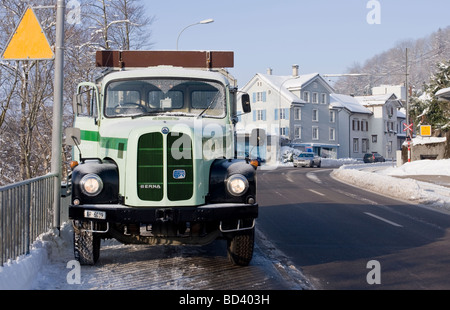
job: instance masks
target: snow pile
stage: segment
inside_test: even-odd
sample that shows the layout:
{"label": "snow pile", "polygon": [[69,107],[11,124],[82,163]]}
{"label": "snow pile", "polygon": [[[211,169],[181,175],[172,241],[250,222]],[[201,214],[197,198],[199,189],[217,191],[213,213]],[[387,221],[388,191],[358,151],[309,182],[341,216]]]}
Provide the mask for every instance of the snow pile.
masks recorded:
{"label": "snow pile", "polygon": [[0,290],[14,290],[29,289],[33,283],[42,266],[48,263],[52,255],[59,255],[59,252],[67,248],[67,243],[72,239],[70,232],[67,228],[72,227],[66,223],[61,229],[60,236],[59,238],[58,233],[52,230],[39,236],[35,242],[33,243],[29,254],[20,256],[14,261],[10,260],[1,267],[0,268]]}
{"label": "snow pile", "polygon": [[[441,175],[450,176],[450,159],[444,160],[425,160],[408,163],[398,167],[389,167],[381,168],[372,165],[345,165],[338,169],[332,172],[332,176],[338,179],[364,189],[374,191],[384,195],[417,203],[443,210],[450,211],[450,189],[439,185],[419,181],[409,178],[402,179],[394,176],[423,175]],[[366,168],[371,166],[371,171]],[[376,171],[372,171],[375,167]]]}

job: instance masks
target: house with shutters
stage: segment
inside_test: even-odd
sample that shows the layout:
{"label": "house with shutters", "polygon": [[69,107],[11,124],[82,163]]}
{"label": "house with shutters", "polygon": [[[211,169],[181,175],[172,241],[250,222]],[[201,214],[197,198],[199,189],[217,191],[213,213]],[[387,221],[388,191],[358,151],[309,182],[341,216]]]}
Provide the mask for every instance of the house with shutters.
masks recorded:
{"label": "house with shutters", "polygon": [[299,75],[299,67],[295,64],[292,68],[292,75],[283,76],[273,75],[270,68],[266,74],[258,73],[240,90],[249,94],[251,100],[252,112],[238,117],[237,131],[241,135],[248,135],[254,127],[266,130],[268,137],[268,149],[285,145],[289,145],[302,151],[312,151],[318,155],[324,157],[337,158],[339,146],[338,135],[337,109],[330,105],[330,94],[335,93],[333,89],[319,73]]}

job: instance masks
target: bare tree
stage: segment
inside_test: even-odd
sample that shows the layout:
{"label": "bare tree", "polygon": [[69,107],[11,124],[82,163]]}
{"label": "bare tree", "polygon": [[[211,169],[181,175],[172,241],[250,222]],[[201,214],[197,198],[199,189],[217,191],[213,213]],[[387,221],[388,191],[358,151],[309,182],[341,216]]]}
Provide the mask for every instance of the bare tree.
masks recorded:
{"label": "bare tree", "polygon": [[[0,61],[0,185],[14,182],[49,173],[51,160],[52,112],[53,98],[53,61],[30,61]],[[152,18],[147,18],[140,0],[82,0],[81,5],[81,24],[66,24],[65,35],[66,42],[64,68],[64,127],[71,126],[73,119],[71,104],[74,91],[77,84],[84,80],[92,81],[99,70],[95,68],[95,50],[114,48],[120,49],[141,47],[147,42],[140,37],[144,32],[147,37]],[[55,5],[53,0],[26,1],[14,0],[3,0],[0,4],[0,50],[4,51],[6,43],[16,27],[28,4],[47,6]],[[55,12],[50,8],[35,11],[50,43],[54,42],[55,24]],[[65,146],[63,160],[68,160],[71,156]]]}

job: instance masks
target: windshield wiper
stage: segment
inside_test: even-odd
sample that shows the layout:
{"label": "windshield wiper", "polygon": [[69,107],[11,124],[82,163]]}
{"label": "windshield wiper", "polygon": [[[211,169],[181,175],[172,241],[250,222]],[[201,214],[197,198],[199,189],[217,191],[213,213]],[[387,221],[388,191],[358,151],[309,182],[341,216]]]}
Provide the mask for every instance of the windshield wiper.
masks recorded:
{"label": "windshield wiper", "polygon": [[216,101],[218,98],[220,92],[218,91],[210,103],[197,117],[198,118],[199,118],[208,110],[209,110]]}

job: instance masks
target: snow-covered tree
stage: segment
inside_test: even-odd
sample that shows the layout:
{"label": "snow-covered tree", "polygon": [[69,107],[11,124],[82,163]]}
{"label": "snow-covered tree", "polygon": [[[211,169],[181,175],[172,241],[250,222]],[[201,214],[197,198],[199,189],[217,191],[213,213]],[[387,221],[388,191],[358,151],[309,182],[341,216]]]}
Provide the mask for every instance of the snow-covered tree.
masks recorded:
{"label": "snow-covered tree", "polygon": [[450,131],[450,103],[439,99],[435,95],[439,90],[450,87],[450,61],[437,63],[436,73],[430,79],[429,83],[425,84],[423,88],[423,92],[420,92],[411,98],[410,105],[410,114],[416,125],[432,125],[433,128],[445,131]]}

